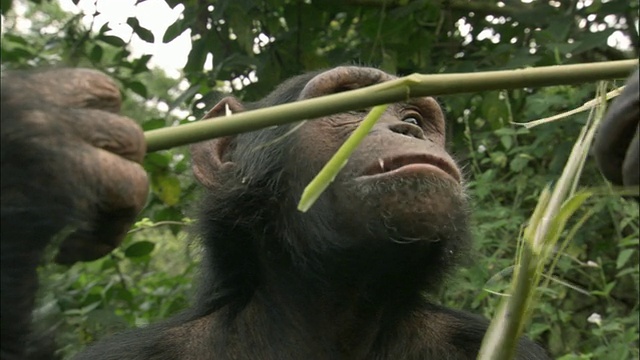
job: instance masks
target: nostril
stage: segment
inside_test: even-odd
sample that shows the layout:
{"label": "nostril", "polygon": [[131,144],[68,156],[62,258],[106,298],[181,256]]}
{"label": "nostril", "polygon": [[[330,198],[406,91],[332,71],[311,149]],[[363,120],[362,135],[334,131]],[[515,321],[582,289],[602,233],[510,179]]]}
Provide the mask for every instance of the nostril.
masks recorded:
{"label": "nostril", "polygon": [[415,125],[407,123],[399,123],[388,126],[390,130],[396,133],[424,140],[425,136],[424,131],[419,127]]}

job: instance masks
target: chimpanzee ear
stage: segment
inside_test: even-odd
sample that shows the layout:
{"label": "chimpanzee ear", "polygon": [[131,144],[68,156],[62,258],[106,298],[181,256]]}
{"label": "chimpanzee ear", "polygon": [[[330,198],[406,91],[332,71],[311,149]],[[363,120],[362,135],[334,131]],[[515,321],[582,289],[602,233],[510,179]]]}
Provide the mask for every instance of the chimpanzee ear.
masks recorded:
{"label": "chimpanzee ear", "polygon": [[[231,148],[234,140],[234,136],[228,136],[193,144],[190,148],[192,159],[192,169],[197,180],[203,185],[208,188],[213,188],[218,181],[217,174],[222,168],[233,165],[226,155]],[[203,119],[207,119],[231,114],[244,111],[243,105],[234,97],[226,97],[219,102],[205,115]]]}

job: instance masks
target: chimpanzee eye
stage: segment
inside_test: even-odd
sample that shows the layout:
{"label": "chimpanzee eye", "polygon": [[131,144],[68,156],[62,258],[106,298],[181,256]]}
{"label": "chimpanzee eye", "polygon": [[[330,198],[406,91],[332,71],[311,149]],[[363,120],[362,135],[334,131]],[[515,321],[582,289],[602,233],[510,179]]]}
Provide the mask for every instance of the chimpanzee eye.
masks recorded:
{"label": "chimpanzee eye", "polygon": [[404,118],[403,117],[402,121],[408,123],[418,126],[420,126],[420,122],[418,118],[414,116],[408,116]]}

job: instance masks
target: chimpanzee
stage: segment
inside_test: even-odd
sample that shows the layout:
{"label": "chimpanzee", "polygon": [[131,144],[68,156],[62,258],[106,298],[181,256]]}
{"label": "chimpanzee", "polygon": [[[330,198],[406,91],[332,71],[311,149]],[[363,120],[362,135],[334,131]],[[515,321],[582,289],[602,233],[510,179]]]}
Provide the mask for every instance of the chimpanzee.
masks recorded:
{"label": "chimpanzee", "polygon": [[30,315],[37,286],[36,268],[48,243],[55,238],[62,240],[56,260],[63,263],[95,259],[110,252],[122,239],[145,203],[148,190],[146,173],[138,163],[142,161],[146,148],[142,131],[135,123],[116,114],[120,107],[120,92],[115,83],[105,75],[96,71],[76,69],[61,69],[52,71],[2,73],[1,92],[1,254],[1,359],[51,358],[50,349],[42,344],[46,339],[28,337],[30,330]]}
{"label": "chimpanzee", "polygon": [[640,71],[636,70],[629,78],[625,88],[618,98],[612,104],[602,122],[595,140],[594,153],[599,166],[604,176],[615,185],[638,186],[640,182],[640,145],[639,141],[640,121]]}
{"label": "chimpanzee", "polygon": [[[205,247],[199,291],[194,306],[171,320],[116,336],[91,346],[77,358],[86,359],[467,359],[475,358],[488,322],[480,317],[440,306],[425,297],[469,248],[468,207],[461,171],[444,148],[444,116],[433,98],[421,98],[391,105],[334,182],[306,214],[295,210],[303,188],[360,122],[366,111],[353,111],[310,121],[291,133],[293,124],[204,142],[192,146],[194,175],[207,191],[202,201],[198,227]],[[62,239],[57,260],[64,263],[93,259],[110,251],[122,238],[146,199],[147,179],[139,164],[145,151],[142,133],[132,122],[116,114],[120,99],[116,85],[100,73],[84,70],[62,70],[28,74],[2,75],[2,359],[34,357],[29,340],[29,314],[36,285],[35,267],[49,239]],[[298,76],[286,82],[260,102],[244,105],[233,98],[224,98],[206,117],[222,115],[227,107],[233,112],[280,104],[366,86],[395,78],[372,68],[340,67],[331,70]],[[519,341],[518,359],[548,359],[544,350],[527,339]]]}

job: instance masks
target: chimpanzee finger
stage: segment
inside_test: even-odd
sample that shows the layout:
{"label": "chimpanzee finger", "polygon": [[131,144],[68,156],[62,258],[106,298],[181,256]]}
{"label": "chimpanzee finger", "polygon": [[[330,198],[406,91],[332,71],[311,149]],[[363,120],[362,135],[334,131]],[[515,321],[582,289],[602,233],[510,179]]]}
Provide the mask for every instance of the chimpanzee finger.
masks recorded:
{"label": "chimpanzee finger", "polygon": [[140,126],[130,119],[119,115],[98,110],[86,109],[79,110],[73,108],[74,115],[67,120],[70,131],[85,142],[94,146],[108,151],[135,162],[141,163],[146,152],[146,144],[143,131]]}
{"label": "chimpanzee finger", "polygon": [[[594,145],[594,153],[598,164],[602,172],[608,180],[615,184],[619,185],[623,185],[623,167],[629,148],[632,144],[640,118],[640,91],[639,87],[638,70],[630,78],[624,90],[615,100],[610,107],[598,130]],[[638,163],[634,164],[629,164],[637,169]]]}
{"label": "chimpanzee finger", "polygon": [[[20,96],[12,97],[9,101],[16,102],[24,102],[44,108],[49,104],[66,108],[90,108],[103,110],[116,113],[120,110],[121,102],[121,97],[119,89],[115,82],[108,76],[96,70],[84,69],[57,69],[35,72],[13,72],[3,76],[3,80],[10,84],[11,88],[20,89]],[[33,103],[34,99],[38,99],[38,103]]]}
{"label": "chimpanzee finger", "polygon": [[89,261],[104,256],[118,246],[135,220],[136,216],[144,205],[148,191],[148,181],[143,168],[137,164],[142,162],[146,149],[143,131],[136,123],[125,117],[99,110],[87,109],[70,109],[66,124],[72,134],[85,145],[76,150],[76,154],[84,154],[75,159],[77,169],[81,169],[84,176],[86,185],[95,195],[89,212],[93,215],[86,226],[79,229],[63,241],[55,261],[66,265],[78,261]]}
{"label": "chimpanzee finger", "polygon": [[76,166],[83,171],[79,176],[84,177],[84,184],[96,194],[94,199],[95,203],[87,206],[91,215],[87,225],[78,229],[63,241],[55,261],[64,264],[70,264],[77,261],[84,261],[93,260],[105,255],[119,245],[134,222],[137,215],[145,205],[148,192],[148,181],[146,173],[141,165],[125,159],[111,152],[87,146],[79,151]]}

